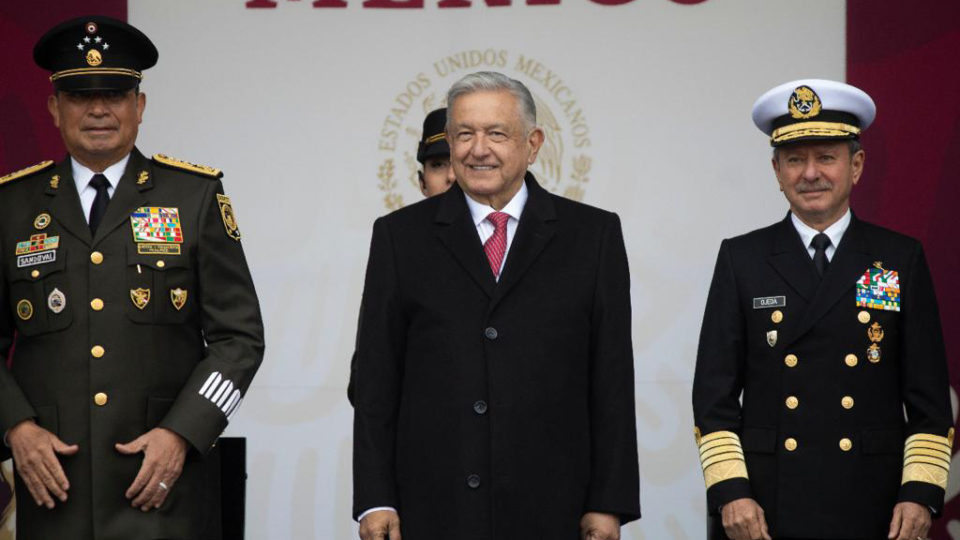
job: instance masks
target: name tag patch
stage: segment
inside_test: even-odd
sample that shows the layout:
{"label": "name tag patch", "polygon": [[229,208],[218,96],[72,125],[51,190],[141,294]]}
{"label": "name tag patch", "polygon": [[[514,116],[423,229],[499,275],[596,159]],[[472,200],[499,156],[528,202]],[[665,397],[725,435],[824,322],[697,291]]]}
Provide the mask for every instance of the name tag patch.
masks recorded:
{"label": "name tag patch", "polygon": [[52,250],[28,255],[22,255],[17,257],[17,267],[22,268],[56,262],[56,250]]}
{"label": "name tag patch", "polygon": [[770,296],[768,297],[763,297],[753,298],[753,309],[762,309],[786,307],[786,296]]}

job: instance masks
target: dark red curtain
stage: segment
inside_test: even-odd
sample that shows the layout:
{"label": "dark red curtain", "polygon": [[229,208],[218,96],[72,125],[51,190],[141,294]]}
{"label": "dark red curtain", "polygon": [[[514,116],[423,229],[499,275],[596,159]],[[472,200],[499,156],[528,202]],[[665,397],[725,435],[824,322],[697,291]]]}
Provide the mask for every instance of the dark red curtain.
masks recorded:
{"label": "dark red curtain", "polygon": [[[878,114],[875,124],[862,136],[867,155],[864,177],[853,193],[853,207],[860,217],[919,238],[923,242],[937,291],[951,373],[951,385],[960,390],[960,273],[960,219],[956,213],[960,202],[960,35],[960,2],[881,0],[849,0],[847,18],[847,81],[865,90],[877,102]],[[951,519],[960,519],[960,499],[947,501],[945,518],[935,522],[931,538],[948,540],[947,525]]]}

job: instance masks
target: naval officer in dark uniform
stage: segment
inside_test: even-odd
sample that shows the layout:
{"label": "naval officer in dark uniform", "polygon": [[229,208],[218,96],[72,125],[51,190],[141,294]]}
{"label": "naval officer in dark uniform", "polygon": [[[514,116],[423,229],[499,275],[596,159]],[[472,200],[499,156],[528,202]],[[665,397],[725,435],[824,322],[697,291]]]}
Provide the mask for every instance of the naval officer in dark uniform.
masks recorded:
{"label": "naval officer in dark uniform", "polygon": [[755,539],[923,539],[943,506],[953,435],[945,355],[935,292],[920,242],[858,219],[849,208],[850,190],[861,179],[865,158],[858,136],[872,123],[877,109],[868,95],[855,87],[833,81],[799,80],[776,87],[759,98],[752,111],[755,124],[769,136],[774,149],[772,166],[791,209],[783,221],[721,243],[701,330],[693,392],[695,430],[707,492],[708,510],[714,514],[712,538]]}
{"label": "naval officer in dark uniform", "polygon": [[0,357],[13,350],[12,368],[0,370],[0,430],[16,464],[19,536],[29,539],[109,540],[219,538],[215,515],[219,475],[217,439],[240,404],[264,353],[261,313],[240,242],[241,236],[230,200],[223,192],[220,171],[159,155],[148,160],[134,145],[147,98],[138,90],[143,70],[156,64],[158,53],[151,41],[134,27],[113,19],[91,16],[65,22],[46,33],[33,49],[36,63],[51,72],[54,91],[47,103],[55,125],[60,129],[69,156],[59,163],[45,162],[0,178],[0,332]]}

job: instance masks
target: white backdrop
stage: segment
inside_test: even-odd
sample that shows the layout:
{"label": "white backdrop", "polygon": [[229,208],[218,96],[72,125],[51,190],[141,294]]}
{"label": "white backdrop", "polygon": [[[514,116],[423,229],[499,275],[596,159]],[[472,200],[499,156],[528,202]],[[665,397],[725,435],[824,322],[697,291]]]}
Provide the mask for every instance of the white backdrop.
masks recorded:
{"label": "white backdrop", "polygon": [[764,0],[709,0],[691,6],[664,0],[635,0],[622,6],[601,6],[586,0],[562,0],[561,5],[490,7],[442,9],[432,0],[422,9],[370,9],[353,0],[343,9],[315,9],[309,1],[279,0],[275,9],[247,9],[243,0],[130,0],[129,20],[153,39],[160,51],[159,65],[147,72],[143,88],[149,99],[138,147],[224,169],[226,190],[234,202],[265,316],[268,355],[228,433],[249,437],[248,539],[348,539],[356,536],[350,516],[352,412],[345,393],[372,221],[393,206],[418,200],[410,166],[424,113],[441,104],[447,87],[460,76],[481,69],[499,70],[526,83],[538,98],[549,141],[534,172],[554,190],[621,214],[631,266],[637,403],[643,520],[625,527],[625,540],[704,537],[704,491],[692,431],[690,393],[699,325],[719,240],[777,221],[787,210],[770,169],[768,140],[749,121],[753,100],[773,85],[800,77],[844,78],[845,3],[829,0],[795,3]]}

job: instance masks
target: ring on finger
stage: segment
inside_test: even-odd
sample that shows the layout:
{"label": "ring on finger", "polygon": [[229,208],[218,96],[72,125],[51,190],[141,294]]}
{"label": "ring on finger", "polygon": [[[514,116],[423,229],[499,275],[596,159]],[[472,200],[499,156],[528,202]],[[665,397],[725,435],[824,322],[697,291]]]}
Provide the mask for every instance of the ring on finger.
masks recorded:
{"label": "ring on finger", "polygon": [[[169,489],[167,484],[165,482],[161,481],[159,483],[160,490],[161,489],[165,491],[166,491]],[[923,539],[918,539],[921,540]]]}

